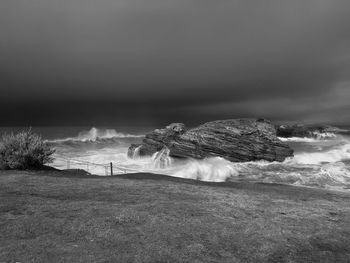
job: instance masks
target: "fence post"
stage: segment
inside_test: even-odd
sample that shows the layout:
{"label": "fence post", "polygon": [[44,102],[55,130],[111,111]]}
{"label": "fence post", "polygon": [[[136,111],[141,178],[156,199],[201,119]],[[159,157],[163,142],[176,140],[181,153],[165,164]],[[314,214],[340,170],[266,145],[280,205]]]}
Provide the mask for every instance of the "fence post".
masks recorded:
{"label": "fence post", "polygon": [[111,176],[113,176],[113,166],[112,162],[110,162],[110,166]]}

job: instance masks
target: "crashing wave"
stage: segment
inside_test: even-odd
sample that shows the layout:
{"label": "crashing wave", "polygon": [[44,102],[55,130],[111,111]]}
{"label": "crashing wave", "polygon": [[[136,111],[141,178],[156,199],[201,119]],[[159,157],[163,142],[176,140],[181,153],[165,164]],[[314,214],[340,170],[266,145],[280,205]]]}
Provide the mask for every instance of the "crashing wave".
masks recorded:
{"label": "crashing wave", "polygon": [[255,181],[269,183],[291,184],[300,186],[317,187],[339,190],[347,189],[350,185],[350,168],[342,162],[330,163],[319,165],[307,165],[289,161],[281,163],[275,162],[271,163],[262,161],[239,163],[233,163],[219,157],[215,157],[202,160],[190,160],[185,165],[179,166],[166,174],[176,177],[211,182],[220,182],[240,180]]}
{"label": "crashing wave", "polygon": [[[278,183],[311,187],[328,188],[340,190],[350,189],[350,143],[348,137],[339,134],[336,140],[322,140],[326,136],[321,135],[317,138],[281,138],[284,140],[305,142],[297,145],[295,156],[287,159],[283,162],[256,161],[239,163],[234,163],[219,157],[212,157],[201,160],[191,159],[177,159],[169,157],[169,149],[165,148],[153,155],[153,158],[138,156],[138,150],[135,151],[135,158],[127,158],[127,145],[120,144],[120,140],[109,140],[114,138],[143,137],[135,135],[119,133],[114,130],[102,130],[94,128],[89,131],[83,132],[76,137],[61,139],[56,141],[88,141],[94,142],[103,148],[95,147],[95,143],[82,144],[78,143],[62,143],[59,151],[64,150],[63,155],[71,154],[76,159],[93,163],[106,164],[107,166],[99,166],[71,163],[70,165],[82,169],[88,170],[89,172],[101,175],[110,175],[106,169],[111,161],[114,166],[114,172],[145,172],[158,173],[176,177],[212,182],[220,182],[242,180],[270,183]],[[58,158],[55,162],[55,167],[62,169],[67,168],[67,162]],[[72,149],[79,150],[78,157],[75,152],[71,153]],[[107,140],[101,144],[99,140]]]}
{"label": "crashing wave", "polygon": [[349,167],[347,167],[344,163],[340,162],[333,164],[326,164],[322,166],[321,171],[321,175],[325,175],[330,179],[335,182],[344,183],[342,184],[350,183],[350,174]]}
{"label": "crashing wave", "polygon": [[214,158],[209,158],[202,160],[191,160],[177,171],[171,175],[177,177],[189,179],[193,179],[202,181],[217,182],[223,182],[232,177],[240,175],[234,166],[234,163],[228,161],[223,158],[219,157],[212,157]]}
{"label": "crashing wave", "polygon": [[78,136],[74,137],[70,137],[62,139],[49,140],[46,142],[52,143],[56,143],[73,141],[78,142],[94,142],[99,140],[117,138],[132,138],[143,137],[143,135],[136,135],[117,132],[116,130],[112,129],[99,129],[94,127],[87,131],[83,131],[78,134]]}
{"label": "crashing wave", "polygon": [[169,148],[165,147],[163,149],[155,153],[152,157],[154,168],[158,169],[162,169],[170,167],[172,163],[172,160],[170,156],[170,152]]}
{"label": "crashing wave", "polygon": [[342,161],[350,159],[350,144],[348,143],[337,147],[331,150],[322,152],[301,153],[295,154],[294,158],[290,159],[292,162],[300,164],[313,164],[315,165],[325,163],[333,163]]}
{"label": "crashing wave", "polygon": [[140,146],[136,147],[133,153],[132,154],[132,159],[135,159],[140,158],[140,150],[142,146],[141,144]]}

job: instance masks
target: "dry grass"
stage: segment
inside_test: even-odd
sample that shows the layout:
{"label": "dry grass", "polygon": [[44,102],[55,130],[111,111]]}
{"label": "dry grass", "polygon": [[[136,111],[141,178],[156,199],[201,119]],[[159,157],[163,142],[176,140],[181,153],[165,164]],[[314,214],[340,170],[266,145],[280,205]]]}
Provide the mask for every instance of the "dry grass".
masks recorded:
{"label": "dry grass", "polygon": [[99,178],[77,178],[74,174],[51,171],[39,172],[0,172],[0,262],[350,262],[350,195],[326,191],[284,186],[247,183],[210,184],[152,175],[134,175],[129,177]]}

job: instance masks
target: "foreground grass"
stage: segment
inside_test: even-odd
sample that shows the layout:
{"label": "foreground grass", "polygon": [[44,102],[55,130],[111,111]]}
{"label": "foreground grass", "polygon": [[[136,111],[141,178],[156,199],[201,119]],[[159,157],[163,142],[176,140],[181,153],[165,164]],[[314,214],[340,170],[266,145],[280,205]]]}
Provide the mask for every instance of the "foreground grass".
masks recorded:
{"label": "foreground grass", "polygon": [[211,184],[151,175],[133,175],[128,177],[98,178],[75,178],[73,174],[50,171],[44,172],[0,172],[0,262],[350,262],[350,195],[320,190],[274,185],[243,183]]}

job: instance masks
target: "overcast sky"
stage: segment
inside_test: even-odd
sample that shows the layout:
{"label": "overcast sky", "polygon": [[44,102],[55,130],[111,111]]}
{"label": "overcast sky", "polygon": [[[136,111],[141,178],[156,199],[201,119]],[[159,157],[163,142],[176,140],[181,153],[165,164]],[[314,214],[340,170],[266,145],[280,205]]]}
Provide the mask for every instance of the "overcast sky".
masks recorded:
{"label": "overcast sky", "polygon": [[0,1],[0,125],[119,125],[159,125],[180,121],[190,125],[210,120],[243,117],[264,117],[279,121],[295,121],[339,123],[350,123],[350,1],[324,0],[252,1],[214,0],[8,0]]}

